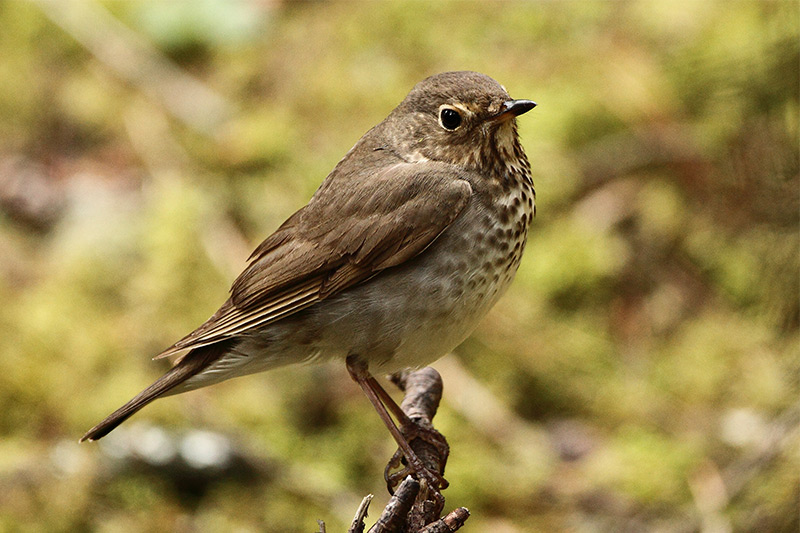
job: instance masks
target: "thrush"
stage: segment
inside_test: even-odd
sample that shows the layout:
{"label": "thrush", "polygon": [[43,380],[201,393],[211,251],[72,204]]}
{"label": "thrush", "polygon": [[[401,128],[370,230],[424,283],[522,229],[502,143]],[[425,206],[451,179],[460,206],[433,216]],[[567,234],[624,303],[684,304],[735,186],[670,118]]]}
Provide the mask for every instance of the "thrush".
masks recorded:
{"label": "thrush", "polygon": [[415,471],[427,474],[387,411],[387,407],[403,426],[410,423],[371,374],[427,365],[461,344],[509,285],[518,268],[535,208],[530,166],[518,137],[516,117],[534,108],[534,101],[512,99],[501,85],[482,73],[463,71],[437,74],[418,83],[388,117],[366,133],[336,165],[307,204],[291,216],[251,254],[248,265],[231,286],[229,299],[204,323],[155,358],[182,354],[163,376],[87,432],[81,441],[100,439],[152,400],[292,363],[336,359],[345,361],[351,376],[360,385],[381,416]]}

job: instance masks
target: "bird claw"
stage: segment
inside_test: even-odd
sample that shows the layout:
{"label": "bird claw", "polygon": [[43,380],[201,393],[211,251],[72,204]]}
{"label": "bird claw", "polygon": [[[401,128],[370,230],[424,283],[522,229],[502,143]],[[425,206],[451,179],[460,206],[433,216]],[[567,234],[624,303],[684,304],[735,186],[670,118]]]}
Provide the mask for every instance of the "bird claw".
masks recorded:
{"label": "bird claw", "polygon": [[[405,457],[401,450],[398,448],[393,455],[387,464],[384,470],[384,478],[387,484],[387,489],[390,494],[394,495],[395,489],[399,484],[407,475],[412,474],[412,470],[408,465],[402,466],[406,462]],[[402,467],[399,471],[392,472],[393,470]]]}
{"label": "bird claw", "polygon": [[[387,488],[390,494],[394,494],[394,490],[407,475],[414,475],[423,486],[423,492],[427,487],[437,494],[448,487],[449,483],[440,472],[435,472],[425,466],[415,457],[421,464],[415,465],[409,463],[402,450],[398,449],[386,465],[384,472],[384,478],[387,484]],[[435,455],[436,459],[435,463],[445,464],[449,453],[449,446],[441,433],[431,427],[427,427],[411,421],[411,423],[403,425],[400,430],[410,445],[417,439],[429,447],[428,454]]]}

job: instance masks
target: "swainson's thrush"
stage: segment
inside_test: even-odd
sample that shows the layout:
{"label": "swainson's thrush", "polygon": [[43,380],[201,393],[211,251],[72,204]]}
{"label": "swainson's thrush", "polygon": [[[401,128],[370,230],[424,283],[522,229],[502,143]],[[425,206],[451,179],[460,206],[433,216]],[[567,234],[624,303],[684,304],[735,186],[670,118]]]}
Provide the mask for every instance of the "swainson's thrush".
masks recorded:
{"label": "swainson's thrush", "polygon": [[386,119],[366,133],[333,169],[305,207],[296,212],[255,250],[245,271],[234,281],[228,301],[201,326],[156,357],[184,353],[162,377],[86,433],[81,440],[98,440],[154,399],[203,387],[234,377],[293,363],[340,358],[372,401],[418,474],[422,468],[381,403],[391,400],[370,374],[426,365],[453,349],[466,338],[511,282],[519,264],[534,211],[534,192],[529,163],[519,142],[515,117],[534,108],[535,102],[511,99],[504,88],[491,78],[475,72],[447,72],[420,81]]}

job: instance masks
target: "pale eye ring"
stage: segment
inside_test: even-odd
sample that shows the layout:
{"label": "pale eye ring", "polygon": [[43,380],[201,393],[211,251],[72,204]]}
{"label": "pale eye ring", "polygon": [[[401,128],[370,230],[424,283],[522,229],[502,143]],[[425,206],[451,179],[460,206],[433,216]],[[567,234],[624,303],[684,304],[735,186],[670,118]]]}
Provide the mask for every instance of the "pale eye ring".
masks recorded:
{"label": "pale eye ring", "polygon": [[462,122],[462,117],[460,112],[456,109],[452,107],[441,107],[439,115],[439,122],[442,127],[447,130],[452,131],[458,128]]}

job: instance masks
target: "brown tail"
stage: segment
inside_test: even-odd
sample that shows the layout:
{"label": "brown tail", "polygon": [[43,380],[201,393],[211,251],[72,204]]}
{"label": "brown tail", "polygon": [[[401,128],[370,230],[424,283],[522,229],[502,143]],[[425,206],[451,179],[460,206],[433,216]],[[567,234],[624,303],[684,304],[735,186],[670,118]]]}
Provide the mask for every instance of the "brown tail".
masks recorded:
{"label": "brown tail", "polygon": [[87,432],[80,440],[80,442],[97,440],[105,436],[132,415],[152,401],[164,395],[174,388],[200,372],[226,352],[230,346],[227,341],[194,349],[186,354],[177,364],[152,384]]}

